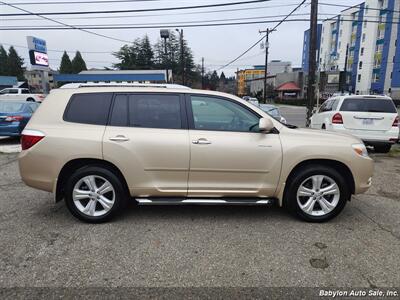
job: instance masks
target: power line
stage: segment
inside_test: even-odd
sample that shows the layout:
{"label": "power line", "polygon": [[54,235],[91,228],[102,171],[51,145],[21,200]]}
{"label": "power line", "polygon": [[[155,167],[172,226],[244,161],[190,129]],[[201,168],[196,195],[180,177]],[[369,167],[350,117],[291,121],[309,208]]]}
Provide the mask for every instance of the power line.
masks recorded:
{"label": "power line", "polygon": [[[123,10],[118,10],[96,11],[80,11],[48,12],[41,12],[39,15],[43,16],[48,15],[66,15],[101,14],[111,14],[118,13],[137,12],[160,11],[183,10],[191,9],[208,8],[218,7],[233,6],[247,4],[252,4],[257,3],[268,2],[272,0],[252,0],[250,1],[245,1],[224,3],[214,4],[201,5],[187,6],[169,7],[155,8],[139,9]],[[28,14],[16,13],[9,14],[0,14],[0,16],[25,16]],[[34,13],[28,13],[29,15]],[[10,6],[10,4],[6,4]]]}
{"label": "power line", "polygon": [[[234,59],[229,62],[220,68],[219,67],[218,71],[223,69],[230,65],[242,57],[250,51],[262,41],[266,36],[265,34],[264,36],[246,50],[241,54]],[[274,30],[286,20],[299,8],[307,1],[305,0],[303,0],[300,4],[293,9],[286,17],[275,26],[273,30]]]}
{"label": "power line", "polygon": [[21,2],[11,3],[14,5],[47,5],[72,4],[90,4],[113,3],[134,2],[146,2],[163,1],[161,0],[103,0],[105,1],[98,0],[94,0],[92,1],[53,1],[33,2]]}
{"label": "power line", "polygon": [[0,1],[0,3],[1,3],[8,6],[18,10],[23,11],[31,15],[35,15],[41,18],[55,23],[60,24],[64,26],[67,26],[72,29],[76,29],[90,34],[105,38],[112,40],[113,40],[126,43],[130,43],[130,41],[128,41],[112,37],[101,34],[91,31],[85,29],[81,29],[75,26],[72,26],[62,22],[43,16],[40,14],[34,13],[30,11],[23,9],[11,4],[5,3],[7,2]]}
{"label": "power line", "polygon": [[[85,27],[85,29],[108,29],[106,30],[116,29],[120,30],[125,29],[149,29],[172,28],[180,27],[183,28],[208,27],[226,26],[245,25],[258,24],[277,23],[281,21],[280,19],[278,20],[260,21],[238,22],[221,23],[199,24],[165,24],[157,26],[106,26],[102,27],[96,26]],[[35,28],[29,27],[20,27],[16,28],[12,27],[6,28],[0,28],[0,31],[15,31],[42,30],[46,31],[51,30],[70,30],[75,29],[68,27],[60,28],[48,27],[39,27]],[[308,17],[303,19],[289,19],[284,22],[307,22],[309,21]],[[320,19],[321,21],[326,19]],[[76,29],[80,29],[78,26]]]}
{"label": "power line", "polygon": [[[339,4],[323,3],[319,3],[319,5],[325,6],[336,7],[340,7],[349,9],[352,8],[359,8],[358,12],[359,11],[361,10],[361,4],[356,5],[352,6]],[[376,8],[366,7],[363,9],[367,10],[380,11],[384,11],[391,12],[400,13],[400,10],[393,10],[385,8]]]}
{"label": "power line", "polygon": [[[136,15],[138,14],[127,16],[98,16],[92,17],[94,16],[70,17],[65,17],[57,18],[57,20],[70,20],[74,19],[78,20],[85,19],[83,20],[92,19],[111,19],[132,18],[155,17],[161,16],[165,17],[172,16],[187,15],[210,14],[218,13],[222,12],[222,13],[239,11],[254,10],[258,10],[266,8],[273,8],[288,7],[295,6],[298,4],[283,4],[279,5],[273,5],[253,7],[242,8],[226,9],[214,10],[208,11],[188,12],[184,12],[165,14],[166,13],[158,14],[146,14]],[[3,18],[2,21],[22,21],[37,20],[37,18],[16,18],[12,17],[10,18]]]}
{"label": "power line", "polygon": [[[72,30],[74,29],[86,31],[87,29],[108,30],[119,29],[117,30],[130,29],[149,29],[172,28],[180,27],[185,28],[208,27],[228,26],[247,25],[259,24],[278,23],[282,20],[277,20],[260,21],[238,22],[216,23],[200,24],[172,23],[156,25],[144,26],[101,26],[97,25],[89,26],[82,28],[75,26],[77,28],[65,27],[6,27],[0,28],[0,31],[16,31],[41,30],[45,31],[56,30]],[[400,24],[400,22],[396,21],[390,21],[368,20],[363,20],[361,21],[349,19],[341,19],[341,21],[346,22],[356,22],[361,23],[365,22],[383,24]],[[288,19],[284,22],[309,22],[309,18],[298,18],[296,19]],[[319,18],[318,21],[326,21],[326,18]]]}
{"label": "power line", "polygon": [[[80,51],[81,53],[86,54],[112,54],[113,51]],[[65,50],[47,49],[48,52],[56,52],[63,53],[64,51],[72,53],[78,51],[76,50]],[[16,48],[20,48],[29,49],[28,47],[20,45],[15,45],[13,44],[0,42],[0,46],[1,44],[3,45],[12,46]]]}
{"label": "power line", "polygon": [[[240,18],[219,19],[203,20],[189,21],[185,21],[185,24],[193,24],[191,23],[198,24],[212,22],[221,22],[232,21],[249,20],[261,19],[278,18],[286,16],[286,15],[276,15],[260,16],[256,16]],[[130,23],[116,23],[112,24],[96,25],[99,26],[130,26],[153,25],[162,25],[166,23],[154,22],[156,23],[138,23],[134,24]],[[84,28],[89,27],[95,25],[87,24],[77,24],[75,25],[70,25],[75,27]],[[293,16],[308,16],[310,13],[302,13],[300,14],[293,14]],[[12,28],[26,28],[26,25],[16,25]],[[175,25],[179,25],[183,22],[173,22],[168,24],[172,26]],[[57,25],[52,26],[48,25],[45,27],[52,28],[64,28]],[[45,25],[36,25],[34,26],[30,26],[30,28],[40,28]],[[0,26],[0,28],[7,28],[10,26],[8,25],[4,26]]]}

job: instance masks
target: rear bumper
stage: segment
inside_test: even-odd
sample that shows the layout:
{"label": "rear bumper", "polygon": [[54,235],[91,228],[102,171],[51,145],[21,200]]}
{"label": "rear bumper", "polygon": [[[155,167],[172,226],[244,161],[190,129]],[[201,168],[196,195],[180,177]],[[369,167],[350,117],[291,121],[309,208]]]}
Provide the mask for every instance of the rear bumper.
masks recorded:
{"label": "rear bumper", "polygon": [[12,123],[9,125],[0,125],[0,136],[20,136],[23,129],[20,125],[20,123]]}
{"label": "rear bumper", "polygon": [[399,128],[393,127],[389,130],[385,131],[358,130],[344,128],[342,124],[332,124],[332,130],[338,132],[350,134],[357,137],[362,140],[365,144],[370,145],[376,145],[393,144],[397,142],[399,138]]}

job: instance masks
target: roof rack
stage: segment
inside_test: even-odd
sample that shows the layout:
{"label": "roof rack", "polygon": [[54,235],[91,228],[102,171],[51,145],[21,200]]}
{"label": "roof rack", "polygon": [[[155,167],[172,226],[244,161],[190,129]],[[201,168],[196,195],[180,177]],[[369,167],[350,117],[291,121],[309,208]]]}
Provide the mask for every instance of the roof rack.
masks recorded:
{"label": "roof rack", "polygon": [[70,83],[62,86],[61,89],[72,89],[90,87],[138,87],[142,88],[143,87],[156,88],[177,89],[190,89],[189,87],[181,85],[175,84],[165,84],[143,83]]}

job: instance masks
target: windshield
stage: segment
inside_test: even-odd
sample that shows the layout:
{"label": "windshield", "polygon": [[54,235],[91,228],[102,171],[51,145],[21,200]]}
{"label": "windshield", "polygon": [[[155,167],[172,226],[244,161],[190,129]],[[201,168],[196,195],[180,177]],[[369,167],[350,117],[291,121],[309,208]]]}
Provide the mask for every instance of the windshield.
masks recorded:
{"label": "windshield", "polygon": [[280,114],[278,108],[274,107],[276,106],[265,105],[261,105],[260,108],[265,112],[274,117],[280,117]]}
{"label": "windshield", "polygon": [[353,99],[349,98],[344,100],[342,105],[340,111],[357,112],[366,112],[389,113],[397,113],[396,109],[392,100],[388,99],[359,99],[355,98]]}
{"label": "windshield", "polygon": [[24,104],[20,103],[6,102],[0,102],[0,113],[4,113],[19,112],[23,110],[23,108]]}

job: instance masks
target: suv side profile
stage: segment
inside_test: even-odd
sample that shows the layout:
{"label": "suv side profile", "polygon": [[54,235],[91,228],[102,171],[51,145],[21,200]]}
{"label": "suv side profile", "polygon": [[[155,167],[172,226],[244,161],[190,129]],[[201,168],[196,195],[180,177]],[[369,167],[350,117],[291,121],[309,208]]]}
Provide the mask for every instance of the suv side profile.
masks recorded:
{"label": "suv side profile", "polygon": [[83,86],[75,88],[54,89],[29,122],[22,136],[22,151],[19,157],[19,166],[22,179],[29,186],[54,193],[56,201],[64,199],[69,210],[78,219],[88,222],[103,222],[115,216],[128,200],[134,200],[141,205],[164,204],[220,204],[267,205],[276,202],[304,220],[312,222],[322,222],[332,219],[340,213],[353,194],[365,192],[371,185],[373,165],[364,145],[359,139],[348,135],[295,128],[280,123],[258,108],[235,96],[217,92],[170,87],[144,86]]}

